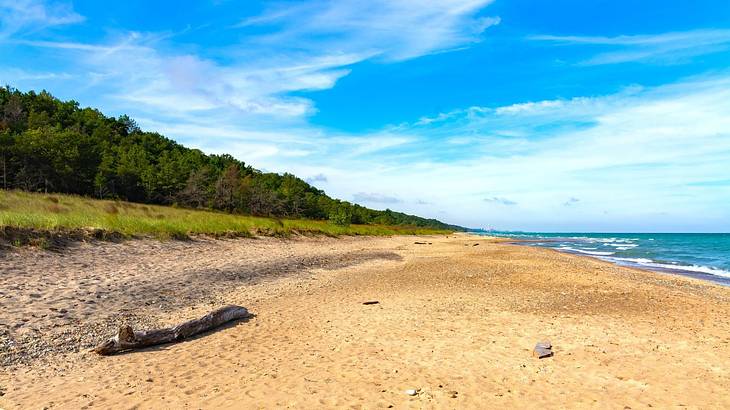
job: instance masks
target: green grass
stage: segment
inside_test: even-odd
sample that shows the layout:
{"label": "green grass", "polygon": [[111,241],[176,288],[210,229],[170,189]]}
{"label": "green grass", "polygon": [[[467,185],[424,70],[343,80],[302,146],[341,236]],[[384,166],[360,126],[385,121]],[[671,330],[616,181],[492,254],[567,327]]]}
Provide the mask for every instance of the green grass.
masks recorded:
{"label": "green grass", "polygon": [[449,231],[411,227],[372,225],[337,226],[326,221],[295,219],[278,219],[237,215],[208,211],[141,204],[118,201],[98,200],[71,195],[47,194],[0,190],[0,228],[9,227],[55,233],[93,231],[120,235],[127,238],[136,237],[150,237],[162,239],[181,239],[197,235],[226,236],[251,236],[255,235],[284,236],[293,234],[338,236],[343,235],[393,235],[416,234],[443,234]]}

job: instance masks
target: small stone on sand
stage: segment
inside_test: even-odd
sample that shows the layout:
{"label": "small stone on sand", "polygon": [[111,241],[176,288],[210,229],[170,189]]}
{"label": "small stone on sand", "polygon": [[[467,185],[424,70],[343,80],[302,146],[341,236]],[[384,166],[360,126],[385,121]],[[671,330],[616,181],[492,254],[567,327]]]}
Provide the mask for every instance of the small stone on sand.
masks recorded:
{"label": "small stone on sand", "polygon": [[539,359],[553,356],[552,347],[551,343],[548,341],[543,342],[538,342],[535,347],[533,351],[533,356],[539,358]]}

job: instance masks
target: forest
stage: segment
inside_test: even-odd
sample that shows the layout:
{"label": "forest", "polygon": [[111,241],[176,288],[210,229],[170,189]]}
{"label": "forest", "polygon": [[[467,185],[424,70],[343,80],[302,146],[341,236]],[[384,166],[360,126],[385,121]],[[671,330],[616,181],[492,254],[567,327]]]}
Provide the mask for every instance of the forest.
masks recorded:
{"label": "forest", "polygon": [[183,146],[158,133],[141,130],[134,120],[125,115],[115,118],[106,116],[94,108],[81,108],[76,101],[62,101],[45,92],[25,92],[6,86],[0,89],[0,186],[7,191],[11,189],[35,192],[74,194],[102,199],[116,199],[140,203],[166,205],[198,209],[208,209],[247,215],[328,220],[337,225],[362,224],[402,225],[455,230],[464,229],[438,221],[389,210],[375,210],[329,197],[321,190],[290,173],[279,174],[260,171],[230,155],[213,155]]}

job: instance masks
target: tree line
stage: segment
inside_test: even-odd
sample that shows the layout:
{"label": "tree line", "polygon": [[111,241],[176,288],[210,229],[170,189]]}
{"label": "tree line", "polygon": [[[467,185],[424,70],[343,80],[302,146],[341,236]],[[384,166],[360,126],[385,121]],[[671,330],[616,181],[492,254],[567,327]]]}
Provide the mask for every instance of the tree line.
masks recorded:
{"label": "tree line", "polygon": [[45,92],[22,92],[7,86],[0,89],[0,183],[3,189],[64,193],[145,203],[220,210],[225,212],[277,217],[327,219],[338,224],[369,224],[402,225],[460,230],[458,226],[389,210],[380,211],[332,198],[294,175],[262,172],[229,155],[212,155],[185,147],[158,133],[142,131],[126,114],[116,118],[105,116],[97,109],[81,108],[76,101],[62,101]]}

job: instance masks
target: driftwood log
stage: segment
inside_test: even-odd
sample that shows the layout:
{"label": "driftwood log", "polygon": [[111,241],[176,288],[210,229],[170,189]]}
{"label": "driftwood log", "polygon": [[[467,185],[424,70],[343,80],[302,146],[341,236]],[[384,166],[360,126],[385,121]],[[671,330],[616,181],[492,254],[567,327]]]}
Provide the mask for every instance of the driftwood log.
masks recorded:
{"label": "driftwood log", "polygon": [[173,342],[177,342],[190,337],[215,328],[231,321],[250,317],[250,314],[246,308],[240,306],[228,305],[207,314],[201,318],[188,321],[171,327],[146,331],[134,331],[131,326],[122,326],[116,335],[92,350],[101,355],[108,355],[124,351]]}

